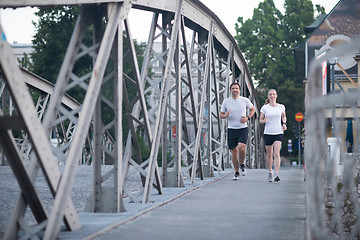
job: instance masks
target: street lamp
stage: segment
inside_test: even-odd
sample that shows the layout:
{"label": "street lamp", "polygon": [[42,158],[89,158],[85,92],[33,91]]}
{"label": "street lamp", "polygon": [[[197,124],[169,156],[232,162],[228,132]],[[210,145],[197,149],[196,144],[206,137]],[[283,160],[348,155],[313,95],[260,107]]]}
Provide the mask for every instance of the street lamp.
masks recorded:
{"label": "street lamp", "polygon": [[[331,80],[332,82],[331,95],[334,96],[335,90],[335,65],[338,61],[338,58],[334,57],[329,59],[328,62],[330,64],[331,68]],[[335,137],[335,106],[332,106],[332,137]]]}

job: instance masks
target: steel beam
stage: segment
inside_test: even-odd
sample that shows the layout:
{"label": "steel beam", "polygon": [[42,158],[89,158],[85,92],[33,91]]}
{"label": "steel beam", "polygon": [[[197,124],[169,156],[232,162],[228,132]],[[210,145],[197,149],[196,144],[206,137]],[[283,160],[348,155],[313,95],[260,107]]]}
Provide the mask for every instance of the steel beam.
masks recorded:
{"label": "steel beam", "polygon": [[162,83],[163,83],[160,99],[159,106],[159,113],[156,119],[155,128],[155,132],[150,152],[148,171],[145,184],[143,199],[143,203],[147,203],[149,201],[150,197],[153,179],[153,175],[155,170],[157,155],[159,147],[161,134],[163,126],[162,124],[164,120],[166,105],[168,98],[168,82],[171,75],[171,68],[176,46],[176,42],[178,35],[180,25],[181,9],[183,0],[177,0],[177,11],[175,12],[174,23],[174,27],[171,34],[170,47],[167,59],[166,64],[165,70]]}
{"label": "steel beam", "polygon": [[99,49],[99,53],[96,60],[93,71],[83,105],[76,130],[68,153],[67,162],[60,182],[58,188],[58,195],[56,195],[53,209],[50,215],[46,230],[44,234],[44,239],[55,239],[60,229],[60,224],[64,213],[65,201],[69,196],[71,188],[67,187],[72,185],[75,175],[77,163],[76,162],[80,155],[79,149],[81,149],[86,139],[86,133],[82,129],[88,129],[90,124],[91,118],[88,117],[93,114],[97,97],[99,96],[100,88],[100,84],[105,71],[106,63],[110,53],[114,40],[117,27],[123,17],[124,18],[127,14],[124,12],[128,12],[130,7],[128,4],[114,4],[110,6],[110,13],[108,23]]}
{"label": "steel beam", "polygon": [[203,134],[202,130],[204,114],[205,104],[207,92],[207,83],[209,79],[210,72],[211,50],[213,46],[213,32],[211,27],[210,30],[208,34],[208,38],[206,50],[206,56],[204,73],[202,82],[202,86],[200,98],[200,103],[198,121],[199,125],[196,134],[196,138],[194,154],[194,159],[192,167],[192,171],[191,178],[190,182],[193,183],[196,175],[196,170],[199,169],[201,179],[203,179],[203,164],[202,159],[198,158],[198,154],[196,153],[200,151],[201,138]]}
{"label": "steel beam", "polygon": [[[36,114],[32,99],[28,91],[21,73],[13,55],[10,47],[6,41],[2,40],[0,43],[0,48],[2,52],[0,59],[0,66],[7,66],[6,68],[2,67],[4,75],[4,79],[10,92],[21,119],[23,121],[24,129],[29,134],[36,157],[40,160],[40,164],[44,172],[45,177],[48,182],[51,192],[55,195],[57,186],[60,179],[60,172],[54,158],[48,138]],[[67,211],[65,211],[65,222],[68,227],[73,230],[79,228],[81,225],[77,217],[77,214],[71,202],[70,198],[65,198],[63,204],[68,206]],[[33,181],[27,182],[29,181],[24,182],[20,179],[18,179],[20,186],[28,183],[33,184]],[[9,161],[17,159],[7,155]],[[33,209],[34,212],[41,211],[41,207],[37,209]],[[18,217],[24,213],[17,213]],[[11,149],[9,145],[4,148]],[[28,174],[32,176],[32,171]],[[0,29],[2,33],[2,28],[0,25]],[[22,206],[26,203],[22,202]],[[26,208],[20,207],[24,210]]]}
{"label": "steel beam", "polygon": [[[245,61],[235,41],[218,18],[198,0],[160,1],[154,0],[118,1],[86,0],[61,0],[54,2],[48,2],[32,0],[13,1],[3,0],[0,5],[8,7],[66,5],[81,5],[81,12],[66,54],[53,91],[50,85],[41,85],[42,81],[28,82],[28,85],[46,93],[37,102],[38,118],[41,119],[46,109],[43,124],[38,126],[42,129],[50,150],[45,154],[31,156],[28,178],[34,182],[40,167],[44,169],[50,188],[54,193],[57,186],[55,201],[49,220],[42,221],[37,227],[27,231],[29,236],[46,227],[45,238],[55,238],[60,228],[62,217],[70,230],[76,229],[80,223],[72,224],[68,215],[73,209],[66,211],[62,201],[68,199],[70,191],[64,186],[72,186],[77,164],[87,162],[93,158],[94,178],[93,211],[125,211],[122,201],[126,196],[136,202],[141,194],[143,204],[150,200],[152,186],[162,195],[162,186],[172,186],[167,180],[173,175],[176,187],[182,187],[184,183],[183,176],[193,182],[196,176],[202,178],[213,175],[213,171],[220,171],[230,166],[226,138],[226,120],[220,120],[219,115],[220,104],[229,95],[229,84],[235,80],[240,82],[242,95],[250,98],[254,104],[258,113],[254,87]],[[154,12],[141,71],[139,69],[135,48],[131,34],[131,26],[128,15],[132,8]],[[254,117],[249,123],[249,138],[247,164],[251,167],[259,167],[262,162],[260,158],[259,135],[260,128],[257,121]],[[109,13],[104,34],[99,34],[93,45],[87,46],[82,43],[83,33],[87,27],[92,26],[100,33],[101,17],[99,9],[108,7]],[[22,122],[21,117],[29,118],[29,113],[22,108],[17,109],[18,98],[15,102],[15,109],[20,112],[19,116],[4,117],[0,119],[2,127],[7,126],[14,128],[21,126],[27,127],[27,121]],[[85,56],[90,56],[94,61],[94,69],[80,77],[72,72],[75,61]],[[139,174],[144,187],[135,193],[125,190],[127,178],[133,174]],[[124,149],[122,149],[122,130],[121,121],[122,102],[130,124],[130,131]],[[140,128],[151,151],[149,159],[142,161],[138,138],[136,134]],[[18,211],[14,214],[11,221],[24,229],[28,229],[21,216],[27,206],[21,197],[17,206]],[[31,131],[28,135],[24,135],[20,146],[13,145],[12,149],[29,154],[29,143],[38,135]],[[67,92],[78,86],[86,92],[85,99],[78,103],[67,99]],[[104,104],[114,112],[115,119],[107,123],[103,123],[100,115]],[[115,92],[112,100],[101,94],[101,87],[113,80]],[[150,93],[160,93],[160,101],[150,109],[147,108],[147,98]],[[123,73],[122,66],[127,60],[136,72],[133,79]],[[105,155],[114,162],[114,167],[102,176],[101,168],[105,161]],[[126,84],[134,84],[138,90],[137,95],[131,100],[127,94]],[[54,130],[61,145],[53,149],[48,139]],[[163,153],[162,180],[157,164],[158,151],[162,147]],[[149,76],[149,70],[157,65],[163,69],[157,79]],[[114,185],[109,189],[103,188],[102,183],[111,176],[114,176]],[[175,158],[169,162],[167,158],[168,148],[174,150]],[[113,61],[115,68],[104,74],[108,61]],[[81,154],[78,149],[90,149],[84,160],[80,160]],[[61,175],[56,162],[65,164],[65,172]],[[189,31],[193,36],[189,50],[186,37]],[[8,105],[10,113],[13,99],[9,98],[9,104],[2,101],[4,110]],[[154,50],[159,39],[163,47],[160,51]],[[46,156],[58,158],[50,163],[46,162]],[[106,210],[102,207],[109,199],[112,203]],[[24,185],[28,195],[33,195],[34,191]],[[122,52],[124,43],[130,47],[127,53]],[[176,137],[168,136],[176,126]],[[116,130],[114,136],[107,134],[108,129]],[[0,91],[3,100],[5,88],[1,84]],[[96,134],[89,134],[91,123]],[[6,151],[11,151],[11,146],[4,144]],[[8,63],[4,63],[0,67],[9,68]],[[209,113],[204,116],[205,105]],[[201,140],[206,132],[206,142]],[[41,146],[36,143],[33,148],[37,149]],[[107,192],[107,194],[95,194],[98,192]],[[48,104],[50,93],[52,98]],[[90,142],[97,143],[93,147]],[[132,160],[132,152],[136,153]],[[18,233],[19,227],[13,233]]]}

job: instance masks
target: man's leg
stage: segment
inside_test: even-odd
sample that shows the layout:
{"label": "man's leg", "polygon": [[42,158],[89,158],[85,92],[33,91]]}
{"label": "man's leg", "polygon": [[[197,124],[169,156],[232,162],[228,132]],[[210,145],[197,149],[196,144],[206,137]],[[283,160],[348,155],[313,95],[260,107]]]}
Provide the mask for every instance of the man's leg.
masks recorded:
{"label": "man's leg", "polygon": [[246,148],[246,144],[242,143],[240,143],[238,144],[239,152],[239,159],[241,171],[241,173],[244,177],[247,173],[247,169],[246,171],[245,166]]}
{"label": "man's leg", "polygon": [[246,172],[245,166],[246,148],[246,144],[248,137],[248,128],[245,128],[240,130],[240,134],[238,138],[239,157],[240,166],[242,175],[245,176],[247,171]]}
{"label": "man's leg", "polygon": [[239,160],[241,165],[244,165],[246,153],[246,144],[242,143],[240,143],[238,144],[239,152],[239,158],[240,158]]}
{"label": "man's leg", "polygon": [[231,157],[233,165],[235,172],[239,172],[239,168],[238,153],[239,155],[238,150],[238,146],[237,146],[229,151],[231,151]]}

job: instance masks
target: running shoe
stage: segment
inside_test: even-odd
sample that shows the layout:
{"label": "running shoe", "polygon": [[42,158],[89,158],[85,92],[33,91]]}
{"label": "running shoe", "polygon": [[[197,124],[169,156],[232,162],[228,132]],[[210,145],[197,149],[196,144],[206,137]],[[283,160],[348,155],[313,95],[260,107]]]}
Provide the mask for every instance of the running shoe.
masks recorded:
{"label": "running shoe", "polygon": [[234,180],[238,180],[239,178],[239,174],[240,176],[239,172],[235,172],[233,179]]}
{"label": "running shoe", "polygon": [[247,174],[247,170],[246,170],[245,166],[241,166],[241,172],[242,176],[245,176]]}
{"label": "running shoe", "polygon": [[269,172],[268,180],[269,182],[273,182],[274,178],[273,180],[273,173],[271,172]]}
{"label": "running shoe", "polygon": [[274,180],[274,183],[276,183],[280,182],[280,180],[279,176],[276,176]]}

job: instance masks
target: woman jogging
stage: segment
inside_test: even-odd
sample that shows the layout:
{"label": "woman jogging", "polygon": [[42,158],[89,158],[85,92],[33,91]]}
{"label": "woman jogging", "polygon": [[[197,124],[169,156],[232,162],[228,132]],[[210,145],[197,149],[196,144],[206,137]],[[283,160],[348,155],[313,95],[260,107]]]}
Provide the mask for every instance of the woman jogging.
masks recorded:
{"label": "woman jogging", "polygon": [[[281,161],[280,158],[280,152],[283,135],[283,132],[287,129],[285,107],[284,105],[276,102],[277,97],[277,93],[275,89],[269,89],[267,99],[264,106],[260,110],[260,116],[259,123],[265,123],[264,136],[265,145],[267,156],[267,161],[269,170],[268,181],[278,183],[280,180],[279,173]],[[272,167],[274,161],[275,177]]]}

